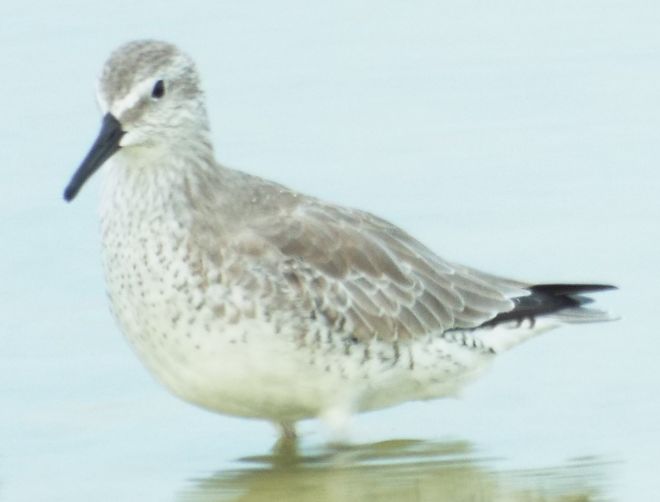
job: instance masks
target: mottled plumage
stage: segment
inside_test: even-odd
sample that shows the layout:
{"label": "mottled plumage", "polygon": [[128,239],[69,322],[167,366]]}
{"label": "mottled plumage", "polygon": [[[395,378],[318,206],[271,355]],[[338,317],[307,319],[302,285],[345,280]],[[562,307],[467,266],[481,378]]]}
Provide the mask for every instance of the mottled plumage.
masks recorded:
{"label": "mottled plumage", "polygon": [[427,399],[453,393],[485,367],[495,353],[516,344],[547,326],[563,321],[594,321],[608,318],[601,312],[584,308],[581,293],[609,288],[596,285],[531,285],[494,276],[443,260],[404,231],[372,214],[328,204],[277,184],[217,165],[211,144],[203,97],[193,62],[175,47],[163,42],[139,41],[120,47],[104,66],[99,85],[99,102],[105,116],[102,133],[64,194],[70,201],[87,178],[104,163],[106,167],[101,216],[104,266],[112,308],[120,327],[142,360],[159,380],[182,398],[212,410],[282,423],[286,432],[297,419],[322,416],[337,424],[354,412],[390,406],[410,399]]}

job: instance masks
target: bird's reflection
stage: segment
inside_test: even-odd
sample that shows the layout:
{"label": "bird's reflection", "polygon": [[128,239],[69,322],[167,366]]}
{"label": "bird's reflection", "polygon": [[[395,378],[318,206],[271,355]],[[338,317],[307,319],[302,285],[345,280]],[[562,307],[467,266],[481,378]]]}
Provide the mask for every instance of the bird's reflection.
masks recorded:
{"label": "bird's reflection", "polygon": [[301,452],[296,442],[275,445],[272,455],[241,458],[244,468],[220,472],[203,479],[194,480],[180,493],[179,501],[216,501],[269,502],[289,501],[340,502],[358,500],[399,501],[446,501],[583,502],[602,499],[604,463],[594,458],[574,460],[559,466],[537,470],[504,471],[494,468],[496,459],[480,456],[468,442],[435,442],[416,440],[393,440],[379,443],[344,446],[329,446],[318,450],[308,449]]}

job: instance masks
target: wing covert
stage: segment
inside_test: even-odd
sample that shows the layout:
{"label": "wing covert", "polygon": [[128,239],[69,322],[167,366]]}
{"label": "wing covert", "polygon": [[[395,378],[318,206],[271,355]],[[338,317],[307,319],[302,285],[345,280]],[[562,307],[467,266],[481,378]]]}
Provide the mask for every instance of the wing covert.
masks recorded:
{"label": "wing covert", "polygon": [[365,212],[320,204],[312,200],[288,209],[285,213],[250,222],[248,229],[254,237],[263,240],[280,254],[282,273],[295,279],[296,286],[316,311],[337,327],[348,329],[359,341],[376,337],[384,340],[407,339],[433,333],[441,333],[449,329],[475,327],[514,307],[513,298],[529,294],[524,284],[495,277],[443,261],[422,244],[394,225]]}

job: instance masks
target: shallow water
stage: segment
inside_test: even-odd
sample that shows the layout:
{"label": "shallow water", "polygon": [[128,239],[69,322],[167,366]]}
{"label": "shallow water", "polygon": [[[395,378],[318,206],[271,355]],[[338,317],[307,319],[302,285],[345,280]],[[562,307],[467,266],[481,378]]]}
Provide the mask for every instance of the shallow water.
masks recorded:
{"label": "shallow water", "polygon": [[563,465],[536,470],[498,471],[492,468],[495,459],[481,457],[466,442],[437,442],[406,440],[390,440],[383,442],[304,454],[283,452],[270,456],[242,458],[244,463],[255,463],[254,468],[229,469],[195,481],[177,495],[180,501],[260,500],[321,501],[376,500],[390,501],[403,500],[543,501],[582,501],[595,500],[603,495],[603,490],[610,466],[598,459],[574,459]]}
{"label": "shallow water", "polygon": [[[441,500],[651,500],[659,491],[660,406],[658,400],[660,342],[654,322],[657,294],[660,202],[658,84],[660,80],[660,10],[651,2],[468,3],[404,2],[192,2],[164,7],[155,1],[95,4],[74,0],[58,4],[0,3],[3,60],[0,209],[0,501],[67,500]],[[342,204],[364,208],[396,222],[445,257],[492,272],[531,281],[592,281],[616,283],[622,291],[599,295],[599,304],[623,317],[616,323],[567,327],[545,334],[499,357],[493,369],[456,399],[404,405],[355,417],[351,447],[331,448],[321,424],[304,421],[296,456],[286,449],[271,453],[274,433],[268,424],[213,415],[178,401],[153,382],[124,343],[108,312],[99,263],[97,222],[98,180],[93,180],[71,206],[61,202],[61,191],[96,134],[100,121],[93,99],[94,79],[108,54],[118,43],[146,35],[177,42],[196,58],[205,82],[219,160]]]}

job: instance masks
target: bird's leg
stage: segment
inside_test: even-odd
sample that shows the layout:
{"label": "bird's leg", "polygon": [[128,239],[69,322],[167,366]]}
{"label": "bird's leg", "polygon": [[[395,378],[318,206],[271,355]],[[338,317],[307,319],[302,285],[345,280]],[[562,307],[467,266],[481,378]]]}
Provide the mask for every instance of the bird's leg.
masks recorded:
{"label": "bird's leg", "polygon": [[275,425],[279,433],[278,439],[273,447],[273,452],[278,464],[288,465],[294,462],[298,455],[297,447],[298,448],[296,429],[295,431],[295,423],[289,422],[277,422]]}
{"label": "bird's leg", "polygon": [[329,434],[331,444],[338,445],[346,445],[350,443],[350,425],[352,416],[351,407],[345,403],[325,410],[319,417],[326,427]]}
{"label": "bird's leg", "polygon": [[297,435],[295,427],[295,423],[291,422],[279,422],[275,424],[278,430],[279,434],[279,441],[294,441],[297,439]]}

